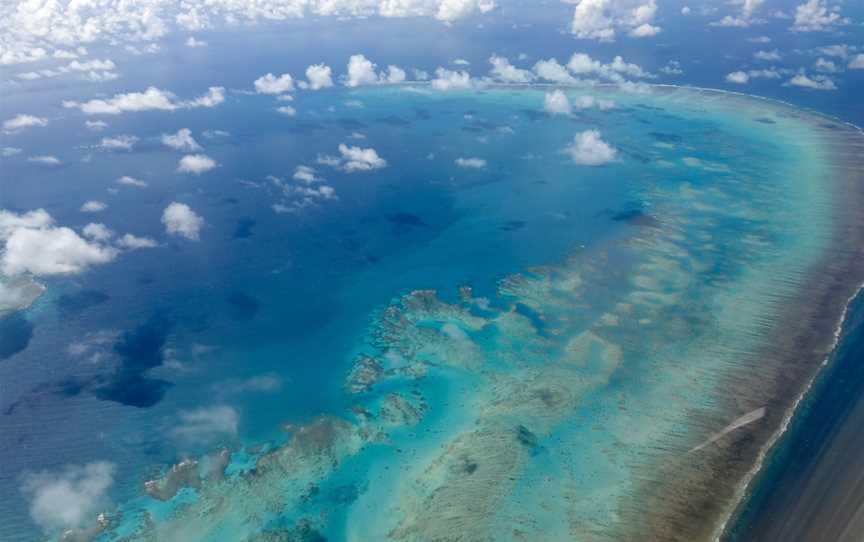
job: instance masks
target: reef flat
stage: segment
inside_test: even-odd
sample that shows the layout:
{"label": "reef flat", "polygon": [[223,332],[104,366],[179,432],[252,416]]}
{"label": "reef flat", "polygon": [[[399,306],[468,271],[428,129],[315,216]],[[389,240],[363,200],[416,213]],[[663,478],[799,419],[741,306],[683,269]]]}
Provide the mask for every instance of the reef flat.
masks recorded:
{"label": "reef flat", "polygon": [[[379,540],[412,541],[560,540],[595,541],[645,540],[693,542],[718,538],[747,489],[747,484],[834,347],[844,308],[864,279],[860,246],[864,246],[864,136],[852,126],[774,102],[708,90],[650,87],[640,94],[600,88],[595,95],[615,101],[618,112],[605,121],[604,134],[628,165],[627,208],[609,209],[608,218],[621,226],[570,250],[566,259],[502,275],[490,295],[480,295],[468,284],[453,283],[449,293],[419,287],[384,305],[373,318],[343,385],[349,408],[285,427],[290,438],[253,449],[221,451],[165,469],[163,477],[142,485],[142,496],[101,517],[96,540]],[[481,92],[427,93],[420,87],[367,89],[349,92],[351,98],[408,110],[472,109],[472,120],[494,110],[522,118],[542,104],[545,88],[488,88]],[[548,119],[539,118],[530,125],[541,140]],[[565,159],[556,147],[534,161]],[[613,164],[606,169],[608,183],[622,182]],[[558,130],[590,121],[577,115]]]}

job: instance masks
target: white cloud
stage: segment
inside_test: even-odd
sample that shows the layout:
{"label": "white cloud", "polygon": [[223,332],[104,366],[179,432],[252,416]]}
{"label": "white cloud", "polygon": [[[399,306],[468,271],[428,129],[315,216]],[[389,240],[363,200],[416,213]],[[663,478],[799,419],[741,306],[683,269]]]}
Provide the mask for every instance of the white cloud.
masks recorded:
{"label": "white cloud", "polygon": [[492,0],[438,0],[438,8],[435,14],[435,18],[445,22],[451,22],[461,18],[466,17],[476,11],[483,13],[490,11],[496,7],[496,3]]}
{"label": "white cloud", "polygon": [[800,32],[821,31],[829,29],[836,25],[848,23],[848,19],[843,18],[836,10],[838,8],[829,9],[822,0],[808,0],[808,1],[796,7],[792,30]]}
{"label": "white cloud", "polygon": [[431,81],[432,88],[443,91],[458,89],[471,89],[474,85],[468,72],[464,71],[453,71],[440,67],[435,70],[436,78]]}
{"label": "white cloud", "polygon": [[103,202],[96,200],[90,200],[81,205],[80,211],[90,213],[100,212],[107,209],[107,205]]}
{"label": "white cloud", "polygon": [[96,241],[105,242],[113,238],[114,232],[101,223],[88,223],[82,230],[82,234],[89,239]]}
{"label": "white cloud", "polygon": [[124,150],[128,151],[132,149],[134,145],[138,140],[137,136],[125,135],[120,135],[113,137],[106,137],[102,139],[98,146],[103,149],[110,150]]}
{"label": "white cloud", "polygon": [[168,234],[182,236],[190,240],[199,240],[200,231],[204,224],[203,218],[195,213],[188,205],[176,202],[172,202],[164,209],[161,220],[165,227]]}
{"label": "white cloud", "polygon": [[570,28],[572,33],[579,38],[606,41],[613,41],[619,31],[624,32],[633,37],[646,37],[655,35],[662,30],[653,24],[657,9],[656,0],[575,0],[576,5]]}
{"label": "white cloud", "polygon": [[122,176],[116,180],[117,183],[125,186],[129,186],[141,188],[147,187],[148,185],[146,182],[129,176]]}
{"label": "white cloud", "polygon": [[821,72],[826,73],[837,73],[843,70],[834,62],[820,57],[814,64],[814,69]]}
{"label": "white cloud", "polygon": [[185,45],[192,48],[205,47],[207,46],[207,42],[196,39],[194,36],[191,36],[186,40]]}
{"label": "white cloud", "polygon": [[590,76],[597,77],[603,80],[619,83],[625,82],[627,77],[636,78],[653,78],[654,76],[635,64],[626,62],[621,56],[615,56],[612,62],[606,64],[594,59],[588,54],[576,52],[572,55],[567,65],[568,68],[572,74],[580,76]]}
{"label": "white cloud", "polygon": [[764,2],[764,0],[734,0],[730,3],[736,4],[741,6],[741,15],[729,15],[725,16],[719,21],[711,23],[712,26],[735,27],[748,27],[752,24],[761,21],[753,18],[755,12]]}
{"label": "white cloud", "polygon": [[804,73],[799,73],[790,79],[785,85],[794,86],[816,90],[836,90],[837,88],[833,80],[825,76],[815,75],[811,77]]}
{"label": "white cloud", "polygon": [[193,151],[200,151],[202,148],[195,140],[191,133],[191,130],[187,128],[181,128],[174,134],[162,134],[161,138],[161,142],[165,145],[176,150]]}
{"label": "white cloud", "polygon": [[117,240],[116,245],[125,249],[131,250],[147,248],[153,248],[157,246],[157,242],[152,239],[144,237],[140,237],[127,233]]}
{"label": "white cloud", "polygon": [[603,99],[588,95],[584,95],[577,98],[574,102],[574,106],[580,109],[587,109],[596,107],[601,110],[606,110],[613,109],[616,105],[613,100]]}
{"label": "white cloud", "polygon": [[62,530],[81,526],[94,520],[96,516],[108,503],[107,492],[114,482],[115,466],[107,462],[94,462],[81,466],[71,464],[59,472],[50,472],[26,473],[23,477],[22,491],[28,500],[30,514],[35,523],[48,534]]}
{"label": "white cloud", "polygon": [[102,114],[120,114],[126,112],[135,112],[151,110],[160,110],[169,111],[183,108],[212,107],[224,101],[224,89],[220,87],[210,87],[207,94],[186,102],[176,100],[176,96],[171,92],[151,86],[143,92],[136,92],[117,94],[108,100],[94,99],[86,102],[64,101],[63,106],[67,108],[76,108],[89,115]]}
{"label": "white cloud", "polygon": [[99,131],[103,130],[109,126],[106,122],[99,120],[92,121],[90,120],[85,120],[85,127],[90,130],[95,131]]}
{"label": "white cloud", "polygon": [[41,117],[25,114],[20,114],[3,122],[3,129],[8,132],[21,130],[21,129],[33,127],[44,127],[48,125],[48,119]]}
{"label": "white cloud", "polygon": [[858,54],[851,59],[848,65],[848,69],[864,69],[864,54]]}
{"label": "white cloud", "polygon": [[738,84],[745,84],[749,82],[749,76],[746,72],[742,71],[736,71],[730,73],[726,75],[725,80],[728,82]]}
{"label": "white cloud", "polygon": [[58,165],[62,162],[56,157],[52,155],[34,155],[36,156],[31,156],[27,159],[29,162],[45,164],[46,165]]}
{"label": "white cloud", "polygon": [[616,159],[617,151],[612,147],[601,139],[601,133],[596,130],[586,130],[576,135],[572,143],[565,148],[565,152],[570,156],[575,163],[582,165],[596,166],[608,163]]}
{"label": "white cloud", "polygon": [[380,157],[375,149],[371,148],[363,148],[356,146],[349,146],[341,143],[338,148],[342,156],[342,163],[341,167],[347,172],[362,171],[384,168],[387,164],[386,160]]}
{"label": "white cloud", "polygon": [[778,61],[782,58],[779,50],[775,49],[771,51],[767,51],[761,50],[754,53],[754,58],[758,60],[769,61]]}
{"label": "white cloud", "polygon": [[295,108],[291,106],[281,106],[275,109],[279,113],[291,117],[295,116],[297,112]]}
{"label": "white cloud", "polygon": [[511,64],[507,58],[494,55],[490,57],[489,61],[492,66],[491,74],[494,79],[510,83],[526,83],[530,82],[534,79],[534,75],[531,71],[517,68]]}
{"label": "white cloud", "polygon": [[215,168],[218,164],[213,159],[206,155],[202,154],[190,154],[182,157],[179,162],[177,171],[182,173],[201,174]]}
{"label": "white cloud", "polygon": [[19,215],[0,209],[0,237],[5,243],[0,261],[3,273],[10,276],[22,273],[30,273],[34,275],[46,275],[78,273],[93,265],[102,264],[112,261],[118,253],[115,249],[96,242],[90,242],[80,236],[70,228],[56,226],[51,216],[42,209]]}
{"label": "white cloud", "polygon": [[307,88],[310,90],[318,90],[324,88],[332,87],[334,84],[332,78],[332,69],[328,66],[322,63],[320,64],[310,65],[305,71],[308,82],[302,84],[303,88]]}
{"label": "white cloud", "polygon": [[293,175],[293,179],[307,183],[310,183],[322,181],[324,180],[317,176],[317,172],[313,168],[303,165],[299,165],[296,169]]}
{"label": "white cloud", "polygon": [[9,157],[17,155],[22,153],[24,151],[20,148],[14,147],[4,147],[0,150],[0,154],[4,157]]}
{"label": "white cloud", "polygon": [[350,57],[347,68],[347,77],[345,81],[345,85],[351,87],[356,87],[364,85],[369,85],[378,83],[378,76],[375,71],[376,65],[369,60],[362,54],[355,54]]}
{"label": "white cloud", "polygon": [[172,436],[186,444],[205,445],[224,438],[232,439],[237,436],[239,421],[239,415],[234,408],[223,405],[208,407],[203,407],[179,413],[179,420],[171,430]]}
{"label": "white cloud", "polygon": [[566,94],[560,90],[554,90],[553,92],[545,94],[544,103],[544,109],[547,113],[554,114],[570,115],[572,112],[572,107]]}
{"label": "white cloud", "polygon": [[392,84],[396,84],[404,82],[406,79],[406,72],[402,69],[397,66],[393,65],[389,65],[387,69],[386,77],[383,73],[381,77],[384,82]]}
{"label": "white cloud", "polygon": [[254,81],[254,86],[257,93],[262,94],[280,94],[293,91],[294,87],[293,78],[289,73],[285,73],[277,77],[269,72]]}
{"label": "white cloud", "polygon": [[533,69],[538,78],[545,80],[560,83],[574,83],[578,81],[571,75],[566,67],[558,62],[554,57],[547,60],[540,60],[534,65]]}
{"label": "white cloud", "polygon": [[486,160],[480,158],[474,157],[469,158],[457,158],[454,163],[461,168],[480,169],[486,168],[487,164]]}

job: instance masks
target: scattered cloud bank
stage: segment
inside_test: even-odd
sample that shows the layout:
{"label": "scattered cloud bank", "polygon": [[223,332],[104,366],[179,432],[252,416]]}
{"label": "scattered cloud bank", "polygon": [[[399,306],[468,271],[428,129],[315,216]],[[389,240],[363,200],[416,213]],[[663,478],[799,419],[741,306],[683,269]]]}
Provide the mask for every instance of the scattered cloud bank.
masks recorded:
{"label": "scattered cloud bank", "polygon": [[793,31],[802,32],[825,31],[842,24],[848,24],[850,21],[839,13],[840,7],[835,5],[829,8],[823,0],[808,0],[808,1],[796,7],[792,29]]}
{"label": "scattered cloud bank", "polygon": [[181,128],[174,134],[162,134],[161,139],[162,144],[176,150],[193,152],[201,150],[202,148],[193,137],[190,129],[186,128]]}
{"label": "scattered cloud bank", "polygon": [[181,173],[186,173],[198,175],[214,169],[217,165],[216,161],[204,154],[190,154],[182,157],[179,161],[177,171]]}
{"label": "scattered cloud bank", "polygon": [[214,107],[224,101],[224,87],[209,87],[208,92],[202,96],[186,101],[178,101],[174,93],[151,86],[143,92],[134,92],[117,94],[108,100],[94,99],[83,103],[69,100],[63,102],[64,107],[78,109],[84,113],[90,115],[107,114],[114,115],[129,112],[156,110],[170,111],[179,109],[203,107]]}
{"label": "scattered cloud bank", "polygon": [[190,240],[197,241],[200,239],[200,230],[203,228],[204,222],[203,218],[195,213],[188,205],[177,202],[172,202],[164,209],[161,220],[168,234],[180,236]]}
{"label": "scattered cloud bank", "polygon": [[[84,1],[23,3],[7,2],[0,3],[0,65],[20,64],[53,58],[71,58],[88,53],[83,45],[98,44],[126,47],[133,51],[152,50],[158,42],[174,32],[191,32],[265,21],[293,19],[309,16],[332,16],[341,18],[378,16],[388,18],[431,17],[448,24],[473,15],[486,13],[497,7],[494,0],[261,0],[253,2],[234,0],[139,0],[132,2],[125,0],[101,0],[97,2]],[[188,38],[186,44],[192,47],[204,45],[194,38]]]}
{"label": "scattered cloud bank", "polygon": [[30,71],[16,74],[17,78],[25,81],[29,81],[55,77],[66,74],[78,74],[86,80],[94,82],[102,82],[115,80],[120,76],[114,71],[116,67],[112,61],[107,59],[105,60],[94,59],[87,61],[81,61],[75,60],[65,65],[52,68],[46,68],[34,71]]}
{"label": "scattered cloud bank", "polygon": [[48,534],[62,530],[82,526],[86,523],[92,522],[108,503],[107,491],[113,485],[116,468],[112,463],[99,461],[82,465],[70,465],[58,472],[45,471],[36,473],[23,474],[21,490],[29,502],[30,514],[34,522]]}
{"label": "scattered cloud bank", "polygon": [[490,74],[492,78],[501,81],[511,83],[529,83],[535,79],[535,74],[528,70],[518,68],[512,65],[506,57],[497,56],[493,55],[489,60],[492,67]]}
{"label": "scattered cloud bank", "polygon": [[624,33],[630,37],[639,38],[654,36],[661,32],[661,28],[653,24],[657,11],[656,0],[575,0],[576,5],[570,27],[571,32],[578,38],[606,41],[614,41],[619,33]]}
{"label": "scattered cloud bank", "polygon": [[575,163],[582,165],[596,166],[612,162],[617,157],[617,150],[602,140],[600,131],[594,130],[587,130],[577,134],[574,138],[573,142],[564,149],[566,154],[570,156]]}
{"label": "scattered cloud bank", "polygon": [[466,89],[473,88],[474,84],[468,71],[453,71],[440,67],[435,70],[435,78],[431,80],[430,84],[434,89],[442,91]]}

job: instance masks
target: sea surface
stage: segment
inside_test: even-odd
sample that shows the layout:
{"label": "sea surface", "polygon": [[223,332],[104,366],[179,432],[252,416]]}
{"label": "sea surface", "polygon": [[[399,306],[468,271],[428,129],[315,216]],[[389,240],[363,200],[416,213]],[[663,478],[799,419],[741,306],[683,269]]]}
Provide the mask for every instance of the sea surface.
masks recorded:
{"label": "sea surface", "polygon": [[[28,309],[2,319],[0,412],[0,458],[0,539],[13,541],[39,538],[20,489],[20,473],[107,460],[118,467],[106,524],[85,526],[100,540],[434,540],[460,533],[464,540],[709,540],[720,533],[745,493],[745,484],[834,346],[830,339],[863,273],[848,246],[860,238],[860,133],[842,123],[778,103],[727,93],[655,87],[647,93],[570,89],[571,99],[589,94],[616,102],[613,110],[584,109],[567,118],[542,111],[545,88],[500,88],[442,93],[412,85],[308,93],[295,97],[296,118],[278,114],[272,97],[235,94],[218,110],[144,114],[125,120],[143,140],[134,153],[103,153],[47,170],[22,161],[6,168],[3,207],[19,212],[44,207],[62,224],[78,228],[91,220],[77,210],[96,193],[111,204],[99,218],[115,230],[157,238],[161,246],[122,255],[115,263],[72,278],[46,280],[47,291]],[[176,174],[177,158],[158,145],[159,134],[183,128],[229,132],[200,141],[221,166],[200,178]],[[165,236],[158,216],[171,200],[186,203],[207,220],[198,243]],[[597,130],[618,151],[615,161],[597,167],[575,164],[565,149],[583,130]],[[375,148],[388,165],[380,169],[349,172],[326,165],[341,144]],[[311,166],[337,197],[306,202],[292,174],[299,165]],[[77,130],[87,153],[81,119],[60,119],[47,140]],[[146,180],[146,190],[115,185],[122,174]],[[457,159],[483,159],[483,167],[459,167]]]}

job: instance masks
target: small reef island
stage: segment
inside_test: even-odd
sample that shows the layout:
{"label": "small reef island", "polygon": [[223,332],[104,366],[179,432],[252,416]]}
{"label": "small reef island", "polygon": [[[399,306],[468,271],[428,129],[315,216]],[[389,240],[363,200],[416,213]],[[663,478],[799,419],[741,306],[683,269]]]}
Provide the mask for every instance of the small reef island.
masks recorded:
{"label": "small reef island", "polygon": [[[443,122],[458,113],[463,132],[500,133],[503,122],[476,119],[518,119],[518,133],[530,132],[533,148],[500,150],[520,176],[544,180],[530,212],[551,217],[557,200],[567,198],[604,199],[606,227],[566,250],[561,259],[499,275],[495,291],[485,292],[456,281],[448,292],[417,285],[368,316],[368,331],[344,365],[343,407],[301,421],[286,420],[284,440],[185,458],[140,485],[139,495],[100,516],[90,528],[66,532],[63,540],[160,541],[224,540],[475,541],[524,540],[606,542],[627,540],[698,542],[722,539],[766,457],[835,348],[846,308],[864,281],[864,136],[855,126],[780,103],[721,91],[653,86],[638,94],[610,87],[593,89],[594,98],[615,102],[600,131],[614,147],[615,166],[592,168],[595,189],[572,193],[576,180],[549,166],[564,159],[558,140],[572,137],[579,120],[536,114],[547,88],[491,86],[480,91],[425,92],[422,84],[345,90],[340,99],[362,100],[366,107],[355,111],[359,123],[384,115],[417,118],[405,145],[443,137]],[[494,207],[499,184],[461,185],[464,196]]]}

